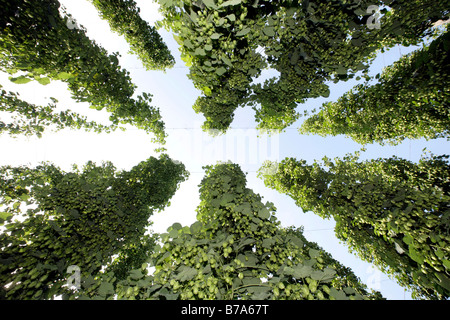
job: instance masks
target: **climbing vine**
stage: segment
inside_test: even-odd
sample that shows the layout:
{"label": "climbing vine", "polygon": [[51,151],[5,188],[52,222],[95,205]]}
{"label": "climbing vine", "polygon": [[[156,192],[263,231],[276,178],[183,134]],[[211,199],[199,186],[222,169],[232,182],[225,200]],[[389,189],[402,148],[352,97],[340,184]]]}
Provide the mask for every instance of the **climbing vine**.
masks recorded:
{"label": "climbing vine", "polygon": [[450,226],[449,204],[450,196],[448,156],[433,156],[429,158],[422,158],[418,163],[396,158],[370,160],[358,162],[358,157],[348,156],[342,159],[331,160],[325,157],[322,164],[316,163],[309,165],[303,160],[287,158],[278,164],[276,174],[269,174],[267,168],[274,164],[266,163],[261,169],[259,175],[268,187],[275,189],[290,196],[303,211],[311,211],[323,218],[334,218],[336,225],[335,231],[338,238],[344,241],[352,251],[365,260],[374,264],[397,280],[399,284],[412,290],[415,298],[444,299],[449,297],[450,289],[450,262],[449,258]]}
{"label": "climbing vine", "polygon": [[15,83],[22,84],[34,80],[44,85],[53,80],[60,80],[66,82],[73,97],[77,102],[89,102],[92,108],[99,110],[105,109],[111,113],[110,118],[113,125],[130,124],[147,131],[155,134],[154,142],[164,143],[165,139],[164,124],[161,120],[159,109],[150,105],[152,95],[144,93],[136,98],[132,97],[136,89],[128,72],[119,67],[118,52],[108,56],[108,52],[86,36],[86,30],[82,27],[77,28],[69,27],[73,19],[60,7],[60,3],[56,0],[38,0],[33,2],[22,0],[4,1],[0,2],[3,14],[0,18],[0,70],[13,75],[20,74],[9,79]]}
{"label": "climbing vine", "polygon": [[[41,137],[43,132],[51,126],[55,130],[61,130],[65,128],[92,130],[97,133],[102,132],[109,132],[116,129],[116,126],[104,126],[92,121],[88,122],[86,117],[80,115],[69,110],[62,111],[59,113],[53,112],[56,107],[57,99],[51,98],[52,102],[45,106],[38,106],[19,99],[17,93],[1,90],[0,101],[0,110],[6,114],[11,115],[12,120],[8,124],[0,120],[0,133],[5,132],[12,136],[21,135],[29,136],[34,135]],[[0,89],[3,87],[0,84]]]}
{"label": "climbing vine", "polygon": [[[99,274],[102,267],[111,263],[112,256],[118,254],[121,261],[130,267],[135,266],[133,252],[138,249],[140,242],[144,248],[151,247],[151,242],[143,236],[151,215],[156,211],[164,209],[182,181],[186,179],[188,174],[182,164],[173,162],[167,155],[161,155],[158,159],[153,157],[136,165],[129,171],[117,171],[113,165],[108,162],[98,166],[89,161],[81,170],[74,166],[73,172],[65,172],[51,164],[43,164],[35,168],[6,166],[0,168],[0,221],[4,229],[0,236],[0,293],[3,299],[50,299],[57,295],[66,294],[69,266],[77,266],[85,279],[93,279]],[[112,264],[111,270],[123,272],[120,264]]]}
{"label": "climbing vine", "polygon": [[300,129],[301,133],[313,133],[323,135],[332,135],[345,134],[357,142],[364,144],[374,142],[396,144],[408,138],[412,139],[425,138],[429,139],[448,136],[450,125],[450,117],[449,108],[450,94],[449,87],[450,79],[447,73],[450,67],[450,59],[448,54],[450,46],[450,33],[447,31],[429,45],[406,56],[385,69],[379,78],[378,83],[374,85],[360,84],[345,94],[335,102],[324,103],[320,112],[305,120]]}
{"label": "climbing vine", "polygon": [[135,1],[125,0],[116,1],[108,0],[90,0],[99,12],[102,19],[107,20],[110,26],[112,31],[116,32],[125,38],[129,45],[131,53],[136,54],[142,62],[144,66],[147,70],[162,70],[173,67],[175,61],[168,48],[159,34],[156,29],[140,17],[140,11]]}
{"label": "climbing vine", "polygon": [[[380,293],[369,293],[350,270],[334,269],[338,264],[331,256],[318,247],[304,240],[301,229],[283,229],[275,216],[275,208],[272,203],[263,204],[261,197],[246,187],[246,177],[237,164],[228,163],[205,167],[206,174],[200,185],[200,204],[197,209],[197,221],[190,226],[183,226],[177,222],[167,229],[167,233],[161,234],[161,244],[157,246],[150,260],[139,268],[131,271],[126,281],[119,281],[115,287],[105,279],[102,290],[99,286],[96,298],[113,298],[116,293],[118,299],[293,299],[381,299]],[[155,268],[153,273],[148,272],[148,265]]]}
{"label": "climbing vine", "polygon": [[[224,133],[231,124],[236,108],[250,105],[255,111],[259,130],[282,130],[297,120],[299,115],[295,109],[298,103],[304,103],[306,99],[330,95],[326,81],[345,81],[361,71],[366,72],[377,51],[400,43],[406,45],[417,44],[423,36],[427,35],[433,22],[445,17],[449,11],[445,4],[434,1],[318,1],[312,1],[208,0],[195,1],[185,0],[158,0],[163,18],[158,25],[174,32],[184,61],[190,69],[189,76],[195,87],[203,92],[192,108],[206,117],[203,129],[216,129]],[[380,21],[381,28],[368,28],[368,21],[373,15],[368,9],[369,5],[382,7]],[[262,83],[253,83],[267,66],[277,71],[281,74]]]}

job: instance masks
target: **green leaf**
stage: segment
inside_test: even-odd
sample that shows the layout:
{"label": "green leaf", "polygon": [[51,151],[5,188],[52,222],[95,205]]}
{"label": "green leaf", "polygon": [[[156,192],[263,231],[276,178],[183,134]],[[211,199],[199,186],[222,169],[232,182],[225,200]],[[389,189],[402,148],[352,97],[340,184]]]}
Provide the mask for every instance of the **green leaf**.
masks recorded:
{"label": "green leaf", "polygon": [[115,294],[114,287],[111,283],[103,281],[100,286],[98,290],[99,294],[103,296],[105,296],[109,294]]}
{"label": "green leaf", "polygon": [[228,6],[232,6],[240,4],[243,1],[241,0],[231,0],[227,1],[223,3],[219,6],[220,8]]}
{"label": "green leaf", "polygon": [[235,36],[243,36],[247,34],[251,31],[251,29],[247,27],[248,28],[244,28],[235,34],[237,35]]}
{"label": "green leaf", "polygon": [[322,97],[328,98],[330,95],[330,90],[327,86],[326,90],[323,91],[321,95],[322,95]]}
{"label": "green leaf", "polygon": [[190,226],[191,232],[192,234],[196,234],[196,233],[200,232],[203,226],[202,222],[198,221],[197,221]]}
{"label": "green leaf", "polygon": [[144,275],[141,270],[137,269],[130,271],[130,275],[131,279],[136,280],[140,279],[145,276]]}
{"label": "green leaf", "polygon": [[197,48],[194,53],[194,55],[198,55],[202,56],[206,55],[206,51],[202,48]]}
{"label": "green leaf", "polygon": [[167,300],[177,300],[177,299],[179,295],[179,293],[165,293],[167,294],[162,294],[162,297],[163,295],[166,299]]}
{"label": "green leaf", "polygon": [[10,216],[11,218],[12,214],[7,212],[0,212],[0,219],[3,220],[7,220]]}
{"label": "green leaf", "polygon": [[30,197],[28,194],[24,194],[19,197],[22,201],[27,201],[31,198]]}
{"label": "green leaf", "polygon": [[218,39],[223,35],[219,33],[218,33],[214,33],[209,37],[214,40]]}
{"label": "green leaf", "polygon": [[244,203],[240,205],[235,207],[235,211],[238,212],[240,212],[245,215],[248,215],[252,213],[251,205],[248,203]]}
{"label": "green leaf", "polygon": [[324,276],[325,276],[323,280],[331,280],[334,276],[336,274],[336,270],[333,269],[329,267],[327,267],[323,270],[324,272]]}
{"label": "green leaf", "polygon": [[235,14],[229,14],[231,15],[227,15],[226,18],[229,18],[227,19],[233,22],[237,19],[236,18]]}
{"label": "green leaf", "polygon": [[86,289],[90,288],[94,283],[95,285],[95,281],[92,275],[89,275],[87,278],[83,279],[82,285],[83,283],[83,288]]}
{"label": "green leaf", "polygon": [[266,208],[262,208],[258,213],[258,216],[262,219],[269,219],[270,215],[270,211]]}
{"label": "green leaf", "polygon": [[188,281],[192,279],[197,275],[198,271],[197,269],[189,267],[184,267],[180,273],[176,276],[177,279],[181,281]]}
{"label": "green leaf", "polygon": [[418,252],[414,246],[409,246],[409,254],[410,258],[420,264],[422,264],[424,263],[424,259],[420,253]]}
{"label": "green leaf", "polygon": [[191,230],[189,226],[185,226],[181,229],[184,234],[191,234]]}
{"label": "green leaf", "polygon": [[69,214],[73,216],[74,218],[78,219],[80,216],[79,211],[75,209],[71,209],[70,211],[69,209]]}
{"label": "green leaf", "polygon": [[216,5],[214,0],[202,0],[205,5],[209,8],[213,9],[217,9],[218,7]]}
{"label": "green leaf", "polygon": [[179,223],[177,222],[173,224],[172,227],[173,229],[178,230],[182,229],[182,225]]}
{"label": "green leaf", "polygon": [[339,291],[333,287],[332,288],[331,286],[329,295],[333,297],[337,300],[349,300],[344,292],[339,290]]}
{"label": "green leaf", "polygon": [[288,242],[292,242],[295,245],[300,248],[303,248],[303,244],[304,244],[302,240],[300,238],[292,236],[289,236],[287,239]]}
{"label": "green leaf", "polygon": [[232,201],[235,197],[234,195],[229,193],[225,193],[224,195],[223,193],[220,204],[221,205],[223,206]]}
{"label": "green leaf", "polygon": [[347,287],[343,288],[343,290],[346,294],[351,295],[356,293],[355,289],[351,287]]}
{"label": "green leaf", "polygon": [[263,240],[262,245],[263,247],[267,249],[271,248],[274,243],[275,245],[275,240],[272,238],[267,238]]}
{"label": "green leaf", "polygon": [[177,238],[178,236],[178,230],[174,229],[172,229],[168,234],[169,237],[172,238]]}
{"label": "green leaf", "polygon": [[443,264],[447,270],[450,270],[450,262],[449,260],[443,259]]}
{"label": "green leaf", "polygon": [[347,73],[347,69],[345,68],[346,67],[340,66],[336,69],[336,73],[342,75],[343,75]]}
{"label": "green leaf", "polygon": [[363,39],[361,38],[352,38],[351,41],[353,45],[358,46],[358,47],[363,45]]}
{"label": "green leaf", "polygon": [[210,88],[205,86],[205,87],[202,88],[203,93],[207,96],[209,96],[213,93],[212,92]]}
{"label": "green leaf", "polygon": [[313,271],[313,270],[311,266],[302,265],[298,265],[293,268],[294,270],[293,276],[296,278],[301,278],[310,277]]}
{"label": "green leaf", "polygon": [[241,254],[238,255],[237,259],[238,259],[242,262],[243,262],[246,267],[254,266],[256,265],[258,260],[256,256],[252,253],[248,253],[248,251],[245,255]]}
{"label": "green leaf", "polygon": [[320,281],[321,280],[325,277],[325,273],[319,270],[314,270],[313,272],[312,270],[310,277],[314,280]]}
{"label": "green leaf", "polygon": [[58,72],[57,79],[62,80],[66,80],[74,76],[72,76],[72,75],[66,72],[60,72],[59,74]]}
{"label": "green leaf", "polygon": [[413,244],[413,238],[409,235],[405,235],[402,240],[404,240],[402,241],[408,245],[408,246]]}
{"label": "green leaf", "polygon": [[184,40],[183,44],[190,49],[194,49],[195,48],[191,41],[189,39],[185,39],[187,40]]}
{"label": "green leaf", "polygon": [[[254,294],[252,295],[252,299],[255,300],[265,300],[270,296],[269,289],[271,288],[269,288],[265,286],[261,286],[257,288],[260,288],[259,291],[253,290]],[[268,289],[267,291],[261,291],[264,289]]]}
{"label": "green leaf", "polygon": [[274,27],[265,27],[263,30],[264,34],[270,37],[276,36],[275,35],[275,31]]}
{"label": "green leaf", "polygon": [[251,238],[244,238],[239,244],[238,249],[239,249],[247,245],[251,244],[256,241],[255,240]]}
{"label": "green leaf", "polygon": [[221,67],[217,69],[216,70],[216,74],[220,76],[223,75],[227,70],[225,69],[227,68]]}
{"label": "green leaf", "polygon": [[16,84],[25,84],[31,81],[32,80],[24,76],[20,76],[16,78],[12,77],[9,78],[10,81]]}
{"label": "green leaf", "polygon": [[310,248],[309,250],[309,254],[311,258],[318,258],[320,255],[320,251],[315,249]]}
{"label": "green leaf", "polygon": [[173,37],[176,42],[180,45],[183,45],[184,42],[183,41],[180,37],[174,34]]}
{"label": "green leaf", "polygon": [[211,273],[212,270],[210,265],[208,264],[207,266],[203,268],[202,272],[203,274],[207,274]]}
{"label": "green leaf", "polygon": [[221,57],[221,58],[224,63],[231,67],[232,67],[232,63],[230,59],[228,57],[224,56]]}
{"label": "green leaf", "polygon": [[448,291],[450,291],[450,279],[445,274],[441,273],[436,273],[436,277],[440,280],[439,285],[446,289]]}

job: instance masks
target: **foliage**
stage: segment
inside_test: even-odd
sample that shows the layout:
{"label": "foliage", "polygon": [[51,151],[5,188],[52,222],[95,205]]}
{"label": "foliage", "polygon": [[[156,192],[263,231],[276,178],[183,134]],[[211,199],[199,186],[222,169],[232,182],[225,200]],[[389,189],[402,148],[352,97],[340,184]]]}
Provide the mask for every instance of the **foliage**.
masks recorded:
{"label": "foliage", "polygon": [[366,285],[362,283],[360,279],[356,276],[350,268],[345,266],[338,261],[333,258],[331,254],[323,250],[317,243],[308,241],[303,234],[303,227],[297,228],[292,227],[287,228],[288,234],[293,234],[305,243],[305,247],[315,250],[321,251],[322,253],[323,264],[337,271],[333,280],[333,286],[337,289],[343,289],[346,287],[351,287],[360,294],[364,295],[368,295],[369,298],[373,300],[380,300],[384,299],[380,292],[372,290],[368,294]]}
{"label": "foliage", "polygon": [[324,103],[319,113],[305,120],[300,129],[300,133],[314,133],[322,135],[332,135],[345,134],[360,143],[387,142],[395,144],[407,139],[448,137],[450,125],[450,91],[449,87],[450,79],[447,72],[450,68],[450,59],[448,54],[450,47],[450,33],[447,31],[429,45],[406,56],[385,69],[379,78],[379,82],[372,86],[367,83],[358,85],[334,102]]}
{"label": "foliage", "polygon": [[121,251],[118,257],[114,259],[112,263],[106,268],[105,273],[112,273],[117,281],[125,280],[129,274],[130,270],[139,269],[150,257],[153,252],[159,238],[157,234],[146,234],[141,237],[140,241],[134,242],[121,249]]}
{"label": "foliage", "polygon": [[[28,136],[34,135],[41,137],[46,128],[51,125],[55,125],[55,130],[61,130],[65,128],[70,128],[79,129],[84,128],[89,131],[93,130],[96,132],[109,132],[117,128],[114,126],[104,126],[92,121],[88,123],[87,118],[69,110],[61,111],[59,114],[53,111],[57,106],[51,102],[46,106],[36,106],[18,98],[18,94],[13,92],[8,92],[1,89],[0,102],[0,111],[10,113],[14,122],[6,123],[0,120],[0,134],[5,131],[12,136],[22,134]],[[51,98],[52,102],[57,103],[57,99]],[[0,89],[3,87],[0,84]]]}
{"label": "foliage", "polygon": [[130,46],[130,51],[138,56],[147,70],[162,70],[173,67],[175,61],[167,46],[155,28],[151,26],[144,20],[140,17],[140,10],[137,6],[135,1],[131,0],[90,0],[99,12],[102,19],[107,20],[112,30],[124,37]]}
{"label": "foliage", "polygon": [[117,53],[110,55],[93,41],[86,36],[86,31],[83,27],[78,28],[68,27],[73,20],[70,15],[59,12],[60,6],[58,0],[43,0],[31,1],[21,0],[5,1],[0,1],[3,13],[0,19],[0,70],[4,71],[13,75],[20,71],[25,74],[9,78],[16,83],[25,83],[32,80],[38,81],[42,84],[48,84],[52,80],[60,80],[66,82],[75,100],[79,102],[89,102],[92,108],[100,110],[105,109],[111,113],[110,119],[114,125],[123,124],[130,124],[155,134],[154,142],[164,143],[165,139],[164,124],[158,109],[150,105],[152,95],[144,93],[136,98],[132,98],[136,87],[132,82],[128,72],[120,68]]}
{"label": "foliage", "polygon": [[385,272],[396,278],[399,284],[413,290],[413,298],[445,299],[449,297],[450,287],[449,255],[450,241],[450,170],[447,156],[433,156],[429,158],[422,158],[418,163],[396,158],[380,159],[357,162],[358,157],[347,156],[343,160],[337,159],[333,162],[325,157],[322,165],[317,162],[309,166],[305,161],[286,158],[278,166],[276,174],[268,174],[263,170],[271,163],[266,163],[260,170],[259,177],[263,178],[266,186],[277,190],[290,196],[303,211],[311,211],[324,218],[334,218],[336,225],[335,231],[338,238],[348,244],[349,248],[363,259],[376,265]]}
{"label": "foliage", "polygon": [[304,241],[301,229],[296,230],[280,228],[279,223],[274,215],[275,209],[272,203],[262,204],[260,196],[246,187],[246,178],[238,165],[229,163],[205,167],[206,175],[200,185],[200,204],[197,210],[197,221],[190,226],[183,227],[178,222],[168,228],[168,233],[161,235],[162,242],[150,261],[155,268],[154,274],[148,275],[146,263],[140,268],[131,271],[126,281],[118,281],[115,289],[107,293],[99,289],[97,298],[112,298],[115,293],[118,299],[312,299],[377,299],[382,297],[378,294],[369,295],[350,270],[336,276],[336,271],[328,265],[332,258],[316,246]]}
{"label": "foliage", "polygon": [[[156,210],[163,210],[177,189],[180,182],[184,181],[188,174],[182,164],[176,164],[166,155],[161,155],[159,159],[151,157],[135,166],[129,171],[117,171],[113,165],[108,162],[98,166],[89,161],[81,170],[74,166],[74,172],[64,172],[59,168],[51,164],[43,164],[35,168],[5,166],[0,169],[1,221],[5,228],[0,235],[0,281],[3,298],[12,299],[49,299],[66,291],[64,287],[69,277],[67,269],[72,265],[78,266],[83,277],[92,279],[100,271],[102,266],[109,263],[113,255],[125,256],[130,259],[131,266],[135,265],[129,251],[140,242],[150,244],[143,236],[151,215]],[[117,270],[121,266],[113,265],[111,270]]]}
{"label": "foliage", "polygon": [[[432,23],[448,15],[448,6],[444,3],[428,0],[379,1],[297,0],[276,1],[250,0],[158,0],[163,19],[158,26],[173,30],[184,60],[190,69],[189,77],[202,93],[192,108],[205,116],[204,129],[215,129],[225,132],[233,119],[234,110],[240,106],[251,105],[256,111],[256,119],[260,130],[282,130],[298,119],[299,115],[295,110],[298,103],[302,103],[311,98],[329,95],[329,89],[325,82],[351,79],[357,72],[367,70],[368,64],[378,50],[401,43],[405,45],[416,44],[428,31]],[[381,29],[367,27],[373,14],[368,9],[369,5],[390,7],[382,9]],[[253,82],[267,66],[279,72],[281,76],[268,79],[262,84]]]}

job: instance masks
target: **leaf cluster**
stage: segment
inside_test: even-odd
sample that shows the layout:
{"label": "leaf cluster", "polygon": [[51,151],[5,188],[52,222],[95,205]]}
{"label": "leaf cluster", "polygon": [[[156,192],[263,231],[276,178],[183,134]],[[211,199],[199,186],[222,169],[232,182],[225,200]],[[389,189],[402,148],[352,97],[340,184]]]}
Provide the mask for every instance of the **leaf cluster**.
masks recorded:
{"label": "leaf cluster", "polygon": [[324,103],[319,112],[305,120],[300,129],[300,133],[313,133],[323,135],[335,135],[344,134],[350,137],[355,141],[362,144],[378,142],[383,143],[397,144],[406,139],[415,139],[422,138],[431,139],[448,136],[450,126],[449,101],[449,87],[450,79],[447,71],[450,67],[450,59],[448,54],[450,46],[450,33],[447,31],[434,40],[431,44],[404,56],[376,77],[380,80],[375,85],[359,84],[339,98],[337,102]]}
{"label": "leaf cluster", "polygon": [[[297,120],[299,116],[295,109],[299,103],[304,103],[306,99],[329,95],[327,81],[344,81],[354,77],[357,72],[367,72],[368,66],[378,50],[391,47],[400,43],[406,45],[417,44],[423,36],[427,35],[432,23],[446,16],[448,9],[444,4],[433,1],[308,1],[248,1],[244,0],[228,1],[195,1],[159,0],[160,10],[164,18],[158,25],[174,31],[184,61],[190,69],[189,77],[196,88],[203,92],[192,108],[206,117],[203,129],[216,129],[225,133],[233,119],[234,111],[240,106],[251,105],[255,111],[259,130],[282,130]],[[380,19],[383,29],[369,29],[366,24],[371,14],[366,10],[369,5],[388,6]],[[253,82],[267,66],[281,73],[261,83]]]}
{"label": "leaf cluster", "polygon": [[142,19],[140,15],[140,11],[135,1],[125,0],[115,1],[109,0],[103,1],[95,0],[91,0],[91,2],[99,12],[102,19],[107,20],[112,31],[116,32],[125,38],[130,47],[130,52],[137,55],[147,70],[162,70],[173,67],[175,61],[168,48],[154,26],[149,26],[149,23]]}
{"label": "leaf cluster", "polygon": [[[68,266],[75,265],[79,267],[84,277],[95,277],[104,265],[109,264],[112,256],[121,253],[121,249],[131,250],[141,242],[150,217],[155,210],[162,210],[178,188],[178,184],[186,179],[188,174],[182,164],[176,164],[166,155],[161,155],[159,159],[153,157],[140,163],[129,171],[118,171],[108,162],[98,166],[89,161],[81,170],[75,167],[73,172],[65,172],[51,164],[44,164],[32,169],[25,167],[2,167],[0,173],[0,191],[2,210],[1,221],[6,230],[0,234],[0,280],[3,296],[9,299],[49,299],[68,290],[63,287],[68,276],[66,272]],[[131,266],[135,265],[130,253],[122,252],[122,260],[130,259]],[[152,245],[148,241],[145,246]]]}
{"label": "leaf cluster", "polygon": [[[108,126],[101,125],[93,121],[88,122],[86,117],[80,115],[69,110],[62,111],[59,113],[55,113],[57,99],[51,98],[54,103],[50,103],[46,106],[38,106],[19,99],[17,93],[1,90],[0,94],[0,111],[10,114],[13,121],[8,124],[0,120],[0,133],[5,132],[12,136],[21,135],[29,136],[34,135],[41,137],[43,132],[49,127],[53,125],[56,131],[66,128],[80,129],[83,128],[88,131],[101,132],[109,132],[118,128],[112,125]],[[0,89],[3,87],[0,84]]]}
{"label": "leaf cluster", "polygon": [[36,80],[45,85],[52,80],[60,80],[67,83],[74,99],[78,102],[88,102],[92,108],[100,110],[105,109],[111,113],[110,119],[113,125],[124,124],[130,124],[155,134],[154,142],[164,143],[165,139],[164,124],[161,120],[159,109],[150,105],[152,95],[146,94],[132,99],[136,87],[132,82],[129,73],[119,67],[118,53],[109,55],[105,49],[100,47],[86,36],[86,31],[83,27],[75,28],[68,28],[69,23],[73,18],[62,10],[57,0],[39,0],[35,2],[19,0],[1,2],[3,13],[0,19],[0,69],[10,74],[14,74],[20,71],[26,74],[10,79],[17,83],[25,83],[31,80]]}
{"label": "leaf cluster", "polygon": [[331,160],[324,157],[322,166],[317,162],[309,166],[304,160],[288,158],[279,163],[276,175],[263,174],[261,169],[259,176],[264,179],[265,185],[290,196],[303,211],[311,211],[324,218],[333,218],[336,222],[335,235],[347,244],[349,248],[364,260],[375,264],[382,270],[394,277],[400,284],[413,290],[413,296],[434,299],[444,299],[449,297],[450,266],[449,262],[450,220],[448,205],[450,201],[448,156],[436,156],[421,159],[418,164],[399,158],[379,159],[358,162],[356,156],[349,156],[344,159]]}
{"label": "leaf cluster", "polygon": [[245,187],[245,176],[238,165],[230,163],[207,167],[205,177],[200,184],[201,202],[197,210],[199,219],[189,227],[176,223],[167,229],[167,233],[161,235],[161,243],[157,248],[148,263],[156,269],[151,276],[144,270],[147,265],[130,272],[127,280],[118,282],[115,293],[119,299],[289,299],[377,299],[381,296],[370,296],[351,271],[341,272],[336,279],[336,270],[330,267],[332,258],[322,250],[302,240],[303,236],[300,230],[293,231],[279,227],[273,204],[261,202],[261,197]]}

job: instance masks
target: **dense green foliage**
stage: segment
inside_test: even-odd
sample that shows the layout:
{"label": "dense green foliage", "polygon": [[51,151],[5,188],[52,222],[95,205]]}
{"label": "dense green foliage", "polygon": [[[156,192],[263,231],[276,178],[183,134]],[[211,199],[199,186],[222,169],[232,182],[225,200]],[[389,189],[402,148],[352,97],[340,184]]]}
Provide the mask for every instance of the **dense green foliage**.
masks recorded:
{"label": "dense green foliage", "polygon": [[67,83],[74,99],[80,102],[89,102],[92,108],[100,110],[105,109],[111,113],[110,119],[115,126],[121,123],[130,124],[155,134],[155,141],[161,143],[165,141],[164,124],[158,109],[150,105],[151,95],[146,93],[136,98],[132,98],[136,87],[132,82],[128,72],[120,68],[117,53],[108,56],[107,51],[88,38],[85,29],[68,27],[71,20],[70,15],[60,13],[60,3],[56,0],[38,0],[34,1],[20,0],[1,0],[2,13],[0,17],[0,69],[13,75],[20,71],[25,74],[9,78],[16,83],[24,83],[35,80],[44,85],[53,80],[61,80]]}
{"label": "dense green foliage", "polygon": [[349,156],[341,160],[337,158],[334,162],[324,157],[322,165],[316,162],[310,166],[303,160],[288,158],[279,163],[276,174],[267,174],[265,170],[271,164],[267,162],[258,175],[263,178],[266,186],[277,190],[290,196],[303,211],[311,211],[324,218],[333,218],[336,222],[335,235],[347,244],[351,250],[363,259],[374,264],[397,280],[399,284],[413,290],[413,297],[420,298],[441,299],[448,298],[450,294],[450,167],[446,156],[436,156],[421,159],[418,164],[402,159],[395,158],[370,160],[358,162],[356,157]]}
{"label": "dense green foliage", "polygon": [[[92,130],[96,132],[108,132],[116,129],[116,126],[104,126],[92,121],[88,122],[86,117],[80,115],[69,110],[62,111],[59,113],[54,112],[57,100],[51,97],[52,102],[45,106],[38,106],[19,99],[17,93],[1,90],[0,95],[0,111],[11,115],[11,122],[7,123],[0,121],[0,134],[5,132],[12,136],[21,135],[29,136],[34,135],[41,137],[43,132],[50,126],[55,130],[61,130],[65,128]],[[0,89],[2,89],[1,84]]]}
{"label": "dense green foliage", "polygon": [[140,15],[140,10],[137,6],[135,1],[131,0],[89,0],[99,12],[102,19],[107,20],[112,31],[116,32],[125,37],[126,40],[130,46],[130,52],[136,54],[142,62],[144,66],[147,70],[163,70],[174,66],[175,61],[168,48],[154,26],[149,26],[149,23],[142,19]]}
{"label": "dense green foliage", "polygon": [[450,32],[447,31],[429,45],[406,56],[385,69],[379,78],[379,82],[375,85],[363,84],[358,85],[334,102],[325,103],[319,112],[305,120],[300,129],[300,133],[313,133],[323,135],[332,135],[345,134],[360,143],[387,142],[392,144],[400,142],[407,138],[433,138],[449,136],[450,126],[450,77],[447,72],[450,68]]}
{"label": "dense green foliage", "polygon": [[381,295],[377,292],[367,293],[366,288],[350,270],[343,267],[328,254],[304,238],[301,229],[286,229],[279,227],[279,223],[274,215],[275,209],[272,203],[262,204],[260,196],[247,188],[245,176],[237,164],[221,164],[206,167],[206,175],[200,185],[200,196],[201,202],[197,210],[197,221],[189,227],[176,223],[169,227],[167,233],[161,235],[162,243],[157,248],[150,261],[156,271],[151,275],[147,275],[147,264],[130,272],[129,277],[123,281],[118,281],[115,290],[105,290],[108,286],[105,280],[99,288],[97,298],[112,298],[113,294],[117,294],[117,298],[130,299],[324,299],[380,299]]}
{"label": "dense green foliage", "polygon": [[129,275],[130,270],[139,269],[142,265],[142,264],[146,263],[154,251],[154,247],[157,245],[157,241],[159,238],[157,234],[146,234],[142,236],[140,240],[129,244],[129,245],[121,249],[120,253],[105,270],[104,274],[113,274],[116,281],[126,280]]}
{"label": "dense green foliage", "polygon": [[[99,166],[91,162],[87,163],[81,170],[75,167],[73,172],[65,172],[51,164],[44,164],[32,169],[25,167],[13,167],[7,166],[0,168],[1,221],[6,229],[0,235],[0,274],[1,294],[8,299],[48,299],[65,292],[64,286],[67,280],[67,268],[72,265],[78,266],[83,277],[95,277],[103,266],[110,262],[112,256],[118,254],[123,263],[131,267],[135,265],[132,255],[133,249],[137,250],[140,242],[145,248],[152,244],[144,236],[145,229],[149,224],[149,218],[155,210],[163,210],[177,189],[180,182],[184,181],[188,174],[182,164],[176,164],[166,155],[161,155],[159,159],[152,157],[136,165],[129,171],[117,171],[110,162]],[[120,271],[121,266],[112,264],[111,269]]]}
{"label": "dense green foliage", "polygon": [[[251,105],[255,110],[259,130],[282,130],[298,119],[297,103],[302,103],[311,98],[330,95],[326,81],[348,80],[361,70],[365,71],[377,50],[400,43],[406,45],[415,44],[426,34],[432,23],[448,15],[448,6],[443,2],[428,0],[369,1],[307,0],[264,1],[256,0],[203,0],[199,1],[183,0],[158,0],[164,18],[160,25],[172,30],[176,35],[184,61],[190,68],[189,78],[193,81],[195,87],[203,92],[194,105],[193,109],[206,117],[203,129],[215,129],[225,132],[232,122],[235,110],[240,106]],[[372,28],[373,13],[368,9],[369,5],[390,7],[382,9],[381,28]],[[260,84],[253,82],[267,66],[281,73],[278,77],[273,77]]]}

